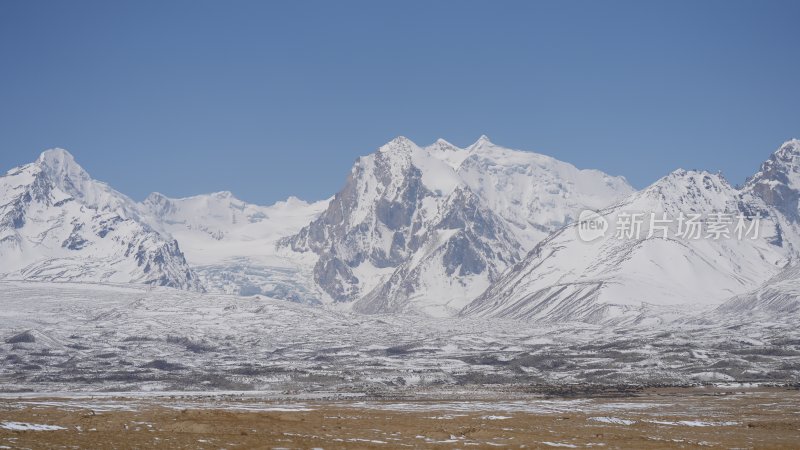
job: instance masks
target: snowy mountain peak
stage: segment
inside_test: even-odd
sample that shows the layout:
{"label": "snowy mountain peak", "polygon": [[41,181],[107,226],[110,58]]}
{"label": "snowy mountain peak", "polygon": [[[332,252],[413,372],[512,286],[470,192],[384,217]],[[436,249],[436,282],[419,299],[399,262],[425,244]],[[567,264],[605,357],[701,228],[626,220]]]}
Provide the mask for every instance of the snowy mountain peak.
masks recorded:
{"label": "snowy mountain peak", "polygon": [[115,211],[125,218],[139,217],[140,213],[135,202],[123,194],[115,190],[103,182],[93,179],[76,161],[72,154],[62,148],[55,148],[43,152],[33,165],[40,168],[43,174],[57,187],[65,193],[84,204],[102,211]]}
{"label": "snowy mountain peak", "polygon": [[458,147],[446,140],[442,138],[438,138],[435,142],[434,144],[441,148],[445,148],[455,150],[460,150]]}
{"label": "snowy mountain peak", "polygon": [[454,169],[457,169],[470,154],[468,150],[460,148],[445,140],[440,138],[435,141],[434,143],[424,149],[431,155],[449,165]]}
{"label": "snowy mountain peak", "polygon": [[221,199],[227,199],[238,200],[231,191],[221,191],[210,194],[212,196]]}
{"label": "snowy mountain peak", "polygon": [[76,180],[86,180],[90,178],[88,174],[75,160],[73,156],[67,150],[60,148],[54,148],[44,151],[38,158],[36,164],[40,166],[45,172],[49,176],[55,181]]}
{"label": "snowy mountain peak", "polygon": [[77,166],[73,155],[65,149],[57,147],[43,151],[38,158],[37,162],[48,165],[52,167],[71,165]]}
{"label": "snowy mountain peak", "polygon": [[675,216],[681,213],[707,213],[729,211],[735,211],[739,206],[739,192],[721,175],[702,170],[690,170],[678,169],[658,180],[650,186],[630,197],[626,203],[628,210],[663,212]]}
{"label": "snowy mountain peak", "polygon": [[383,153],[388,152],[402,151],[409,152],[419,147],[415,143],[407,138],[403,136],[397,136],[386,144],[380,147],[379,152]]}
{"label": "snowy mountain peak", "polygon": [[468,149],[473,151],[478,150],[482,148],[495,146],[495,144],[491,141],[489,137],[485,135],[481,135],[475,143],[468,147]]}
{"label": "snowy mountain peak", "polygon": [[716,174],[703,170],[692,170],[678,169],[674,171],[658,180],[645,190],[657,190],[667,186],[673,187],[677,189],[684,189],[688,186],[695,185],[701,185],[710,188],[713,186],[730,186],[721,174]]}
{"label": "snowy mountain peak", "polygon": [[186,262],[177,242],[170,237],[161,234],[143,221],[137,204],[104,183],[93,180],[86,171],[77,164],[73,156],[63,149],[52,149],[43,153],[35,162],[10,171],[0,181],[0,277],[42,280],[72,281],[135,282],[176,287],[202,291],[200,283]]}
{"label": "snowy mountain peak", "polygon": [[784,142],[781,146],[775,153],[776,157],[777,157],[783,160],[788,160],[795,157],[800,156],[800,140],[796,139],[791,139],[791,140]]}
{"label": "snowy mountain peak", "polygon": [[[278,201],[273,204],[270,208],[304,208],[313,207],[317,214],[325,209],[320,205],[326,205],[330,202],[331,198],[319,201],[311,202],[302,199],[293,195],[291,195],[284,200]],[[306,225],[306,223],[302,225]]]}
{"label": "snowy mountain peak", "polygon": [[145,199],[143,203],[160,203],[164,201],[169,199],[167,196],[159,192],[151,192]]}
{"label": "snowy mountain peak", "polygon": [[750,178],[744,186],[744,190],[751,192],[762,199],[769,205],[777,209],[793,222],[800,222],[800,140],[792,139],[782,144],[761,166],[759,171]]}

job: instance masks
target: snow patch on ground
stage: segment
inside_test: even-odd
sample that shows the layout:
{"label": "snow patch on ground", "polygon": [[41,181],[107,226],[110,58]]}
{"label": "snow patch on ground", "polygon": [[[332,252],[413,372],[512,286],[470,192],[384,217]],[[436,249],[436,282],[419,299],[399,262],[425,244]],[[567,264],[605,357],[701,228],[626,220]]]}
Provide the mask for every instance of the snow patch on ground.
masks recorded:
{"label": "snow patch on ground", "polygon": [[54,425],[38,424],[19,422],[0,422],[0,427],[7,430],[20,431],[49,431],[66,430],[66,428],[59,426]]}

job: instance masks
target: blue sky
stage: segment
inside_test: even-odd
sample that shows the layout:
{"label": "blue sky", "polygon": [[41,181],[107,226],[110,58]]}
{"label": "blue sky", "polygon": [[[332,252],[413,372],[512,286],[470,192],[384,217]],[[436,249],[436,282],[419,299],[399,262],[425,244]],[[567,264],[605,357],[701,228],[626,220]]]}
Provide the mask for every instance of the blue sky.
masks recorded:
{"label": "blue sky", "polygon": [[676,168],[719,170],[733,183],[742,183],[781,142],[800,135],[800,39],[797,34],[800,1],[584,1],[467,1],[403,2],[213,1],[32,1],[0,1],[0,166],[3,170],[33,160],[44,148],[66,147],[93,176],[140,200],[153,189],[174,197],[228,189],[244,200],[266,204],[291,195],[321,200],[339,190],[355,158],[402,134],[423,145],[441,137],[464,147],[486,133],[498,144],[545,153],[579,166],[625,176],[639,189]]}

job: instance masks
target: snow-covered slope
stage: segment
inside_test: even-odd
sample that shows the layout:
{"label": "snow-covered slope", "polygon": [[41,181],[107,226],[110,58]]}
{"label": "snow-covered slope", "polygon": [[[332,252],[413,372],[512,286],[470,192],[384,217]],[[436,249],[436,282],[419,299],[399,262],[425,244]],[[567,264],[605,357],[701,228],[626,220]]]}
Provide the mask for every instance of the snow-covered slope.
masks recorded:
{"label": "snow-covered slope", "polygon": [[[787,220],[750,192],[736,190],[717,174],[678,170],[612,208],[600,212],[610,226],[605,235],[591,242],[580,240],[577,224],[565,227],[536,246],[521,263],[517,265],[463,311],[463,315],[516,318],[536,320],[576,320],[594,322],[617,320],[622,316],[637,315],[642,307],[668,307],[678,305],[690,307],[706,307],[719,304],[730,296],[749,291],[774,275],[796,255],[797,231]],[[758,239],[731,237],[718,239],[707,239],[707,230],[703,229],[701,238],[677,237],[680,214],[701,213],[704,220],[716,220],[712,213],[723,212],[731,215],[760,216]],[[619,222],[631,213],[645,213],[646,219],[639,237],[618,237],[615,231]],[[658,228],[648,237],[650,211],[660,218],[673,219],[666,239]],[[753,221],[745,220],[748,227]]]}
{"label": "snow-covered slope", "polygon": [[[800,382],[800,333],[795,316],[785,315],[767,324],[744,317],[718,321],[698,321],[651,326],[600,326],[576,323],[523,326],[517,321],[458,318],[439,319],[397,314],[390,316],[366,316],[274,300],[261,296],[247,297],[196,293],[164,288],[0,280],[0,380],[0,390],[7,396],[19,396],[26,392],[50,392],[57,398],[70,391],[116,395],[123,391],[147,392],[192,390],[207,396],[208,391],[270,391],[270,397],[290,393],[308,401],[311,391],[329,397],[363,392],[375,398],[435,398],[438,388],[452,396],[476,393],[484,398],[491,392],[517,399],[523,389],[563,386],[557,394],[576,392],[588,385],[676,385],[712,381],[795,383]],[[552,401],[539,398],[535,402],[519,401],[517,407],[552,408]],[[571,414],[585,401],[571,399],[563,412]],[[97,410],[95,396],[85,408]]]}
{"label": "snow-covered slope", "polygon": [[104,183],[92,179],[64,149],[54,149],[44,152],[35,162],[11,170],[0,178],[0,273],[5,278],[68,281],[119,282],[135,282],[197,290],[202,289],[197,277],[187,264],[176,240],[160,233],[141,220],[141,215],[136,204]]}
{"label": "snow-covered slope", "polygon": [[477,142],[463,151],[464,158],[457,167],[460,178],[485,201],[489,208],[506,220],[525,251],[529,251],[537,243],[562,226],[575,220],[580,211],[587,209],[595,210],[606,207],[625,198],[635,191],[624,178],[611,176],[596,170],[580,170],[572,165],[541,154],[504,148],[494,144],[483,135]]}
{"label": "snow-covered slope", "polygon": [[524,251],[572,218],[581,208],[606,206],[633,191],[624,179],[611,177],[596,171],[580,171],[571,165],[537,154],[506,149],[494,145],[484,136],[469,148],[461,149],[440,139],[431,146],[421,148],[406,138],[399,137],[356,162],[345,185],[321,216],[283,244],[296,251],[316,253],[319,257],[315,267],[315,281],[338,302],[357,301],[355,309],[370,313],[412,310],[433,314],[452,314],[482,291]]}
{"label": "snow-covered slope", "polygon": [[754,290],[750,292],[733,297],[718,307],[716,312],[725,316],[738,317],[749,315],[764,315],[773,317],[780,316],[794,316],[800,320],[800,265],[794,264],[786,268]]}
{"label": "snow-covered slope", "polygon": [[307,303],[319,303],[326,297],[313,283],[312,267],[314,262],[308,255],[280,250],[275,246],[278,239],[294,234],[311,221],[327,207],[328,201],[309,203],[293,197],[270,206],[260,206],[241,201],[228,191],[173,200],[157,192],[152,194],[141,204],[150,221],[167,231],[180,242],[188,260],[200,277],[207,289],[212,292],[245,295],[261,294],[283,299]]}

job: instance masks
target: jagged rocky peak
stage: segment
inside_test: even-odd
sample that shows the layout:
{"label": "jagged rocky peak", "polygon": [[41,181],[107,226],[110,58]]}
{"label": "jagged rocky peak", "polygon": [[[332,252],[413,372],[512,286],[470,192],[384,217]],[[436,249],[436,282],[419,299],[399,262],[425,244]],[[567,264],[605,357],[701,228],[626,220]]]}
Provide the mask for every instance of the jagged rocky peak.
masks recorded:
{"label": "jagged rocky peak", "polygon": [[139,206],[127,197],[114,190],[104,183],[93,180],[68,151],[61,149],[54,149],[43,152],[35,162],[10,170],[6,176],[0,177],[0,275],[13,278],[60,281],[129,282],[163,285],[194,290],[202,290],[199,280],[189,267],[175,240],[158,232],[141,219]]}
{"label": "jagged rocky peak", "polygon": [[296,251],[311,251],[319,255],[315,269],[315,281],[336,301],[360,300],[355,309],[367,312],[381,312],[411,309],[452,313],[483,290],[504,270],[549,233],[567,223],[582,209],[604,207],[633,191],[623,178],[609,176],[599,171],[582,170],[544,155],[499,147],[483,135],[477,142],[464,150],[442,139],[422,149],[404,136],[396,138],[374,152],[357,160],[344,186],[336,195],[324,213],[297,234],[283,241]]}
{"label": "jagged rocky peak", "polygon": [[172,199],[158,192],[151,192],[142,203],[151,213],[157,217],[164,217],[176,212],[176,207]]}
{"label": "jagged rocky peak", "polygon": [[439,138],[432,144],[442,149],[446,149],[456,151],[461,149],[448,141],[442,138]]}
{"label": "jagged rocky peak", "polygon": [[378,149],[375,153],[359,158],[356,162],[342,189],[336,194],[325,212],[296,235],[284,241],[297,251],[313,251],[321,256],[315,268],[315,278],[320,286],[337,301],[353,300],[359,295],[361,286],[368,280],[360,280],[353,272],[355,268],[366,265],[378,268],[397,266],[419,245],[419,238],[414,235],[422,226],[424,217],[418,213],[424,198],[436,197],[423,181],[423,171],[414,164],[414,159],[424,158],[419,148],[408,139],[399,137]]}
{"label": "jagged rocky peak", "polygon": [[469,150],[460,148],[445,140],[440,138],[429,146],[425,147],[425,150],[432,156],[443,161],[454,169],[457,169],[470,154]]}
{"label": "jagged rocky peak", "polygon": [[666,212],[676,213],[724,211],[737,202],[738,192],[721,175],[703,171],[678,169],[663,177],[642,191],[639,197],[648,198],[656,204],[661,205]]}
{"label": "jagged rocky peak", "polygon": [[418,147],[413,141],[408,138],[404,136],[397,136],[390,141],[379,148],[378,152],[405,151],[409,152]]}
{"label": "jagged rocky peak", "polygon": [[136,203],[128,197],[112,188],[103,182],[93,179],[83,167],[78,164],[72,154],[62,148],[55,148],[46,151],[41,154],[35,163],[52,182],[56,186],[62,191],[86,205],[105,211],[114,211],[125,217],[131,217],[140,218],[141,213],[138,209]]}
{"label": "jagged rocky peak", "polygon": [[475,143],[470,146],[470,147],[475,148],[480,148],[486,146],[492,146],[494,145],[490,139],[487,135],[484,134],[479,137]]}
{"label": "jagged rocky peak", "polygon": [[767,234],[767,222],[770,228],[774,225],[778,237],[782,234],[783,217],[777,217],[775,213],[762,199],[745,189],[740,190],[730,184],[721,174],[700,170],[688,170],[678,169],[657,181],[645,189],[631,196],[622,206],[632,211],[637,211],[665,213],[674,218],[682,214],[702,214],[707,218],[716,213],[724,213],[734,216],[767,218],[771,220],[763,222],[762,235]]}
{"label": "jagged rocky peak", "polygon": [[[315,268],[315,280],[336,301],[351,301],[370,291],[394,270],[420,251],[426,236],[446,205],[448,196],[460,187],[466,188],[458,177],[453,166],[436,155],[430,147],[423,149],[404,137],[399,137],[380,147],[376,152],[358,159],[343,187],[335,196],[324,213],[297,234],[283,242],[298,251],[313,251],[320,256]],[[452,152],[459,151],[441,145],[435,150]]]}
{"label": "jagged rocky peak", "polygon": [[774,153],[777,158],[786,161],[790,161],[794,163],[800,154],[800,139],[795,138],[788,141],[784,142],[778,150]]}
{"label": "jagged rocky peak", "polygon": [[210,195],[219,199],[227,199],[239,201],[239,199],[235,197],[233,193],[230,191],[224,190],[226,191],[221,191],[210,194]]}
{"label": "jagged rocky peak", "polygon": [[774,207],[786,216],[792,222],[800,222],[800,140],[793,139],[786,142],[762,164],[760,170],[746,182],[744,189],[763,199],[769,205]]}
{"label": "jagged rocky peak", "polygon": [[649,189],[658,188],[667,185],[682,187],[688,184],[701,185],[709,189],[713,189],[720,186],[730,186],[727,181],[720,173],[714,173],[704,170],[688,170],[679,168],[658,180],[647,188]]}
{"label": "jagged rocky peak", "polygon": [[[4,178],[5,182],[3,188],[4,194],[17,197],[17,203],[21,204],[33,200],[48,204],[70,201],[73,198],[84,199],[87,185],[91,180],[88,174],[75,160],[73,156],[64,149],[55,148],[45,151],[32,163],[9,170]],[[58,192],[54,192],[54,188],[58,188]]]}

